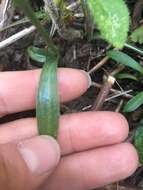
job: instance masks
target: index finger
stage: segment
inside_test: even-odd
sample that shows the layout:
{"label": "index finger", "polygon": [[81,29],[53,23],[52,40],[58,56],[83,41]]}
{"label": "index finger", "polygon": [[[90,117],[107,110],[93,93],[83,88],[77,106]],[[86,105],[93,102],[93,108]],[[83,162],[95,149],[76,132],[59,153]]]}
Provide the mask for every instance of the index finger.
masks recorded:
{"label": "index finger", "polygon": [[[24,71],[8,72],[4,72],[0,73],[0,116],[1,116],[16,112],[33,109],[35,106],[36,95],[38,86],[38,83],[40,75],[41,70],[32,70],[30,71]],[[62,69],[58,69],[58,80],[60,101],[63,102],[71,100],[79,96],[85,92],[89,86],[90,81],[88,75],[84,72],[80,70],[64,68],[60,68]]]}

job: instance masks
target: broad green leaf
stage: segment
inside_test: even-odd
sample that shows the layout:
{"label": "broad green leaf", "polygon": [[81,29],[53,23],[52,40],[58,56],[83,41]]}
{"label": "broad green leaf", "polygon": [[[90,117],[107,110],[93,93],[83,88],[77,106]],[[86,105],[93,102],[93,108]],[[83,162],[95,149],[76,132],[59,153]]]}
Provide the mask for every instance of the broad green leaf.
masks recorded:
{"label": "broad green leaf", "polygon": [[136,148],[139,155],[139,159],[141,164],[143,164],[143,119],[142,119],[139,124],[134,137],[134,144]]}
{"label": "broad green leaf", "polygon": [[38,62],[43,63],[47,62],[46,61],[47,53],[45,49],[39,48],[32,46],[30,47],[28,47],[28,53],[31,59]]}
{"label": "broad green leaf", "polygon": [[143,43],[143,26],[141,26],[134,31],[133,32],[131,35],[131,39],[133,42],[137,42],[141,44]]}
{"label": "broad green leaf", "polygon": [[57,135],[57,131],[59,124],[59,100],[58,95],[57,76],[57,72],[58,56],[56,57],[50,56],[52,55],[47,55],[47,58],[42,71],[40,78],[38,93],[36,107],[36,115],[38,124],[39,134],[44,135],[50,135],[54,137],[58,136]]}
{"label": "broad green leaf", "polygon": [[126,54],[120,51],[112,50],[110,51],[108,51],[107,54],[108,56],[117,62],[118,62],[131,68],[141,73],[142,75],[143,73],[143,67],[136,61],[132,58]]}
{"label": "broad green leaf", "polygon": [[129,29],[129,12],[124,0],[88,0],[87,3],[91,12],[93,16],[93,18],[98,27],[101,32],[102,37],[114,46],[118,48],[122,48],[127,38],[127,36]]}
{"label": "broad green leaf", "polygon": [[129,100],[125,106],[124,107],[123,112],[131,112],[135,110],[140,107],[143,103],[143,92],[141,92],[139,93],[130,100]]}
{"label": "broad green leaf", "polygon": [[116,78],[121,79],[129,79],[137,81],[138,79],[133,75],[125,73],[119,73],[121,74],[117,74],[116,77]]}

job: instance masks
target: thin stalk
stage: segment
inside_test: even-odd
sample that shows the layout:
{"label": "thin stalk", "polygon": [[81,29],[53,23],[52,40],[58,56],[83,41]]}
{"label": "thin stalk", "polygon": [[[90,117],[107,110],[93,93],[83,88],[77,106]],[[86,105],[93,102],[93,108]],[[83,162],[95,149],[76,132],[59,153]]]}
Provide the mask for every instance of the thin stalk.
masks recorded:
{"label": "thin stalk", "polygon": [[125,47],[134,51],[142,55],[143,55],[143,50],[140,49],[129,44],[125,43],[124,47],[125,45]]}
{"label": "thin stalk", "polygon": [[56,50],[56,48],[50,38],[48,34],[42,25],[41,25],[40,21],[36,18],[35,14],[30,5],[28,1],[26,0],[14,0],[15,5],[19,7],[24,13],[31,21],[36,27],[39,33],[41,34],[49,48],[48,48],[51,52],[55,52]]}

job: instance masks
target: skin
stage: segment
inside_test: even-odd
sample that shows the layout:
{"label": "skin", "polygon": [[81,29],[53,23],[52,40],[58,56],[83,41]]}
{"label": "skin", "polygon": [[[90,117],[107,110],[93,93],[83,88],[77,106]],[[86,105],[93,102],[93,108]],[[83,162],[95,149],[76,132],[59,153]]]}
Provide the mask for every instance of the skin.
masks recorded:
{"label": "skin", "polygon": [[[58,144],[53,138],[46,136],[42,137],[38,136],[37,126],[35,118],[21,119],[1,125],[0,130],[0,185],[1,189],[10,190],[26,190],[55,190],[59,189],[64,190],[88,190],[106,185],[107,184],[123,179],[131,175],[136,170],[138,163],[138,157],[135,148],[130,144],[124,142],[128,135],[128,124],[125,118],[120,113],[106,112],[86,112],[82,113],[77,113],[60,116],[59,129],[57,140]],[[41,70],[34,70],[36,71],[5,72],[0,74],[0,113],[1,117],[5,115],[30,109],[35,108],[35,99]],[[83,94],[87,89],[89,85],[87,77],[83,71],[71,69],[59,69],[58,72],[59,90],[59,94],[61,102],[66,102],[76,98]],[[27,155],[27,150],[31,149],[38,157],[40,164],[36,165],[38,161],[33,159],[30,164],[30,158],[22,155]]]}

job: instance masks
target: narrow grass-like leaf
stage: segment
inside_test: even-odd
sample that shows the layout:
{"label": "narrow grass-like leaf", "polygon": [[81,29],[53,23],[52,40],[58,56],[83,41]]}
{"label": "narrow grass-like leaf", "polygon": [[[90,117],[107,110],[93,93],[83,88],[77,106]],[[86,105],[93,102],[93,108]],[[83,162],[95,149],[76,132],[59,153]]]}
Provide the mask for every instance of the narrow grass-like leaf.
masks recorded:
{"label": "narrow grass-like leaf", "polygon": [[143,164],[143,119],[142,119],[139,124],[134,137],[134,144],[136,148],[139,155],[139,159],[141,164]]}
{"label": "narrow grass-like leaf", "polygon": [[143,50],[130,44],[125,43],[125,47],[141,55],[143,55]]}
{"label": "narrow grass-like leaf", "polygon": [[118,75],[117,73],[116,78],[121,79],[128,79],[137,81],[138,79],[133,75],[125,73],[121,73],[119,74]]}
{"label": "narrow grass-like leaf", "polygon": [[46,61],[47,53],[48,52],[44,49],[32,46],[30,47],[28,47],[28,53],[31,59],[38,62],[43,63],[47,62]]}
{"label": "narrow grass-like leaf", "polygon": [[110,51],[108,51],[107,54],[108,56],[117,62],[118,62],[131,68],[141,73],[142,75],[143,73],[143,67],[136,61],[132,58],[126,54],[120,51],[112,50]]}
{"label": "narrow grass-like leaf", "polygon": [[94,20],[101,32],[102,37],[105,39],[114,46],[118,48],[122,48],[127,38],[127,36],[129,29],[129,12],[124,0],[88,0],[87,3],[92,14]]}
{"label": "narrow grass-like leaf", "polygon": [[36,108],[36,113],[38,124],[39,133],[45,135],[45,134],[50,135],[56,138],[57,134],[58,125],[59,119],[59,100],[58,96],[57,77],[57,69],[58,57],[59,56],[55,57],[49,55],[43,67],[43,68],[40,79],[38,92]]}
{"label": "narrow grass-like leaf", "polygon": [[48,33],[41,24],[39,20],[36,18],[35,14],[30,5],[28,0],[14,0],[15,5],[19,7],[24,13],[31,21],[36,27],[39,33],[41,34],[48,46],[50,51],[53,52],[57,51],[56,50],[56,49],[51,40],[49,37]]}
{"label": "narrow grass-like leaf", "polygon": [[130,100],[129,100],[125,106],[124,107],[123,112],[131,112],[135,110],[140,107],[143,103],[143,92],[141,92],[139,93]]}

